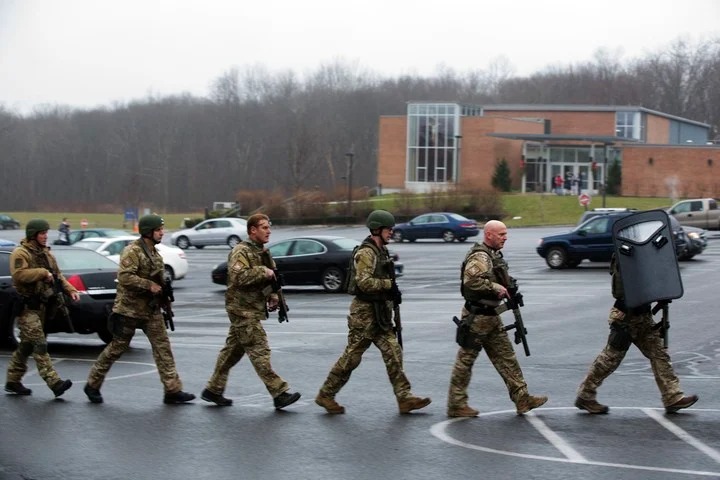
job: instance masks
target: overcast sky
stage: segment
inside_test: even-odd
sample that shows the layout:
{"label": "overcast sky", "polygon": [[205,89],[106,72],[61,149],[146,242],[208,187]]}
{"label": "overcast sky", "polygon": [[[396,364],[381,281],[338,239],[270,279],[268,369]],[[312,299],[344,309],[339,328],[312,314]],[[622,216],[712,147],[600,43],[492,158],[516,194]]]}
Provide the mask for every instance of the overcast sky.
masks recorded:
{"label": "overcast sky", "polygon": [[301,75],[338,59],[384,76],[405,74],[432,75],[441,64],[458,72],[483,69],[500,57],[506,57],[517,75],[528,75],[547,66],[589,61],[601,47],[627,60],[655,52],[681,37],[693,42],[720,37],[720,0],[373,0],[111,0],[0,0],[0,105],[25,114],[38,104],[59,104],[85,108],[144,98],[149,94],[164,95],[186,92],[205,97],[212,81],[233,67],[264,65],[270,71],[292,70]]}

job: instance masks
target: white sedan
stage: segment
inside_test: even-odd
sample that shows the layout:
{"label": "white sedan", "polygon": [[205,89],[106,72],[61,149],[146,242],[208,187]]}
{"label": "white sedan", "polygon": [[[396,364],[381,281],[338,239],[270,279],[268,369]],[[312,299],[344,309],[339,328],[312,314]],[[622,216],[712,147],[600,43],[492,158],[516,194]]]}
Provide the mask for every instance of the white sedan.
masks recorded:
{"label": "white sedan", "polygon": [[186,249],[191,246],[193,246],[199,249],[211,245],[228,245],[231,249],[243,240],[247,238],[247,223],[244,219],[232,217],[227,218],[215,218],[202,221],[194,227],[177,231],[171,235],[171,243],[182,249]]}
{"label": "white sedan", "polygon": [[[119,263],[120,255],[123,249],[130,243],[136,240],[138,236],[126,236],[122,237],[96,237],[83,239],[73,244],[73,246],[85,248],[97,251],[117,263]],[[188,262],[184,251],[178,248],[162,244],[159,244],[155,246],[163,259],[165,266],[165,279],[170,283],[175,280],[183,279],[187,275],[188,269]]]}

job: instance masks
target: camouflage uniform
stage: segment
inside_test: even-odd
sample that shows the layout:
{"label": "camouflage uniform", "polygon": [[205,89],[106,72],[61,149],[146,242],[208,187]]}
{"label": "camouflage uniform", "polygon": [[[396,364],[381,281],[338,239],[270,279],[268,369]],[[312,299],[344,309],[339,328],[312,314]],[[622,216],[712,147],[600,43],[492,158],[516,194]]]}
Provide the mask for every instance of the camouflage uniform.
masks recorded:
{"label": "camouflage uniform", "polygon": [[343,353],[332,368],[320,390],[320,395],[332,399],[348,381],[354,369],[358,367],[365,352],[372,343],[380,350],[395,395],[399,401],[412,397],[410,384],[403,370],[402,350],[398,343],[391,324],[393,301],[389,295],[392,287],[393,264],[386,247],[378,248],[369,236],[357,250],[353,259],[355,266],[355,282],[360,292],[351,301],[348,318],[348,343]]}
{"label": "camouflage uniform", "polygon": [[164,264],[161,256],[154,247],[147,247],[147,254],[144,250],[141,237],[126,247],[121,254],[118,276],[118,286],[113,311],[115,321],[113,327],[114,338],[101,353],[89,373],[87,383],[89,387],[99,390],[109,370],[128,348],[136,330],[141,329],[146,335],[151,345],[153,355],[166,395],[182,391],[182,384],[177,372],[158,297],[152,294],[150,290],[152,283],[162,285],[164,281]]}
{"label": "camouflage uniform", "polygon": [[261,322],[268,317],[267,303],[269,299],[277,301],[277,294],[272,292],[270,279],[265,278],[266,267],[274,269],[275,265],[269,252],[260,244],[247,240],[234,247],[228,258],[228,278],[225,304],[231,324],[225,345],[219,353],[214,371],[205,388],[216,395],[221,395],[225,390],[230,370],[246,353],[259,377],[263,382],[271,396],[275,398],[289,390],[288,383],[275,373],[271,365],[271,352],[265,330]]}
{"label": "camouflage uniform", "polygon": [[24,306],[18,320],[21,340],[8,365],[7,382],[19,383],[26,372],[28,357],[32,354],[41,377],[50,388],[61,381],[52,364],[51,358],[47,352],[47,344],[43,327],[46,318],[55,317],[57,305],[52,299],[54,293],[51,285],[45,281],[50,270],[61,281],[65,292],[69,295],[78,292],[61,274],[56,261],[49,248],[34,241],[23,239],[20,246],[13,251],[10,258],[10,267],[13,283],[18,293],[24,300]]}
{"label": "camouflage uniform", "polygon": [[518,407],[519,414],[523,410],[521,404],[531,398],[512,345],[500,317],[496,312],[496,307],[501,305],[498,295],[499,285],[508,287],[509,280],[508,267],[500,251],[492,249],[484,244],[476,243],[468,253],[463,264],[462,275],[462,292],[466,302],[462,310],[462,319],[470,324],[470,330],[477,348],[459,348],[451,377],[448,396],[448,411],[456,411],[467,407],[468,397],[467,391],[471,378],[473,366],[482,348],[484,348],[490,360],[506,384],[510,398]]}
{"label": "camouflage uniform", "polygon": [[578,390],[578,398],[587,401],[595,401],[598,389],[605,379],[616,370],[625,356],[631,344],[636,345],[643,355],[649,359],[656,382],[659,388],[664,406],[670,406],[682,399],[684,395],[670,361],[670,357],[663,345],[659,330],[653,328],[654,323],[649,305],[629,309],[624,306],[622,280],[614,257],[611,263],[612,293],[616,301],[609,314],[610,333],[607,344],[594,361]]}

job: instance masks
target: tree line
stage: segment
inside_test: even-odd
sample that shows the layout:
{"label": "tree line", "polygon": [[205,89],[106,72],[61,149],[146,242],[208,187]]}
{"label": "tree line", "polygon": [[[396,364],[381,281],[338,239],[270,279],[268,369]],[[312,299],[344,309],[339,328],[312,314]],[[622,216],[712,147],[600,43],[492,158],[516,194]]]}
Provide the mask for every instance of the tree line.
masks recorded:
{"label": "tree line", "polygon": [[247,191],[273,192],[286,198],[312,191],[340,200],[346,197],[348,153],[354,153],[353,186],[367,193],[376,186],[378,119],[381,115],[405,115],[407,101],[442,100],[481,105],[516,103],[525,104],[580,104],[640,106],[710,124],[717,140],[720,130],[720,37],[692,43],[680,38],[661,50],[630,61],[621,61],[618,55],[601,49],[587,62],[549,67],[526,77],[514,76],[508,62],[499,59],[487,69],[462,72],[440,67],[432,77],[405,75],[390,79],[342,61],[324,65],[302,78],[291,71],[271,73],[261,66],[232,69],[215,79],[207,97],[188,95],[153,96],[135,101],[87,110],[61,106],[39,106],[29,115],[20,115],[0,105],[0,178],[5,179],[0,193],[0,210],[116,211],[127,206],[141,206],[164,212],[200,211],[215,201],[237,200]]}

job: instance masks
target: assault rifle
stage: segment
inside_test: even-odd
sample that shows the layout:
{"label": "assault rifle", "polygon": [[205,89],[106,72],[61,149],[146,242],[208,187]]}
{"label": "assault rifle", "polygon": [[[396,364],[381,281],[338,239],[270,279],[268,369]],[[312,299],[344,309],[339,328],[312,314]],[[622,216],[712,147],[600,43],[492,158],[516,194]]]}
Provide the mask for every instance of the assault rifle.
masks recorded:
{"label": "assault rifle", "polygon": [[520,307],[524,306],[523,297],[518,290],[517,280],[511,278],[509,287],[507,288],[509,296],[506,300],[507,309],[513,311],[515,322],[504,327],[504,331],[515,330],[514,343],[518,344],[522,343],[524,351],[526,356],[530,356],[530,352],[526,336],[527,332],[522,317],[520,310]]}
{"label": "assault rifle", "polygon": [[400,347],[403,348],[402,329],[402,325],[400,311],[400,305],[402,302],[402,295],[397,284],[395,273],[394,263],[390,261],[389,265],[391,269],[392,288],[391,292],[393,304],[393,314],[395,327],[394,328],[397,340]]}
{"label": "assault rifle", "polygon": [[652,329],[661,329],[661,335],[663,339],[663,345],[666,349],[669,344],[669,331],[668,331],[670,327],[669,322],[669,304],[671,300],[658,301],[652,310],[650,314],[655,315],[658,311],[662,310],[662,317],[661,321],[654,325]]}
{"label": "assault rifle", "polygon": [[174,296],[174,291],[172,285],[166,282],[162,284],[161,299],[161,306],[164,320],[166,328],[168,328],[173,332],[175,328],[173,317],[174,317],[174,313],[172,309],[172,303],[175,301]]}
{"label": "assault rifle", "polygon": [[289,322],[289,319],[287,313],[289,309],[285,300],[284,294],[282,290],[283,282],[283,278],[277,269],[273,269],[274,275],[271,285],[272,291],[278,295],[278,319],[279,323]]}
{"label": "assault rifle", "polygon": [[75,333],[75,331],[69,312],[65,297],[64,286],[57,273],[50,269],[49,270],[53,278],[52,285],[53,296],[52,298],[56,305],[56,315],[60,315],[67,324],[71,333]]}

